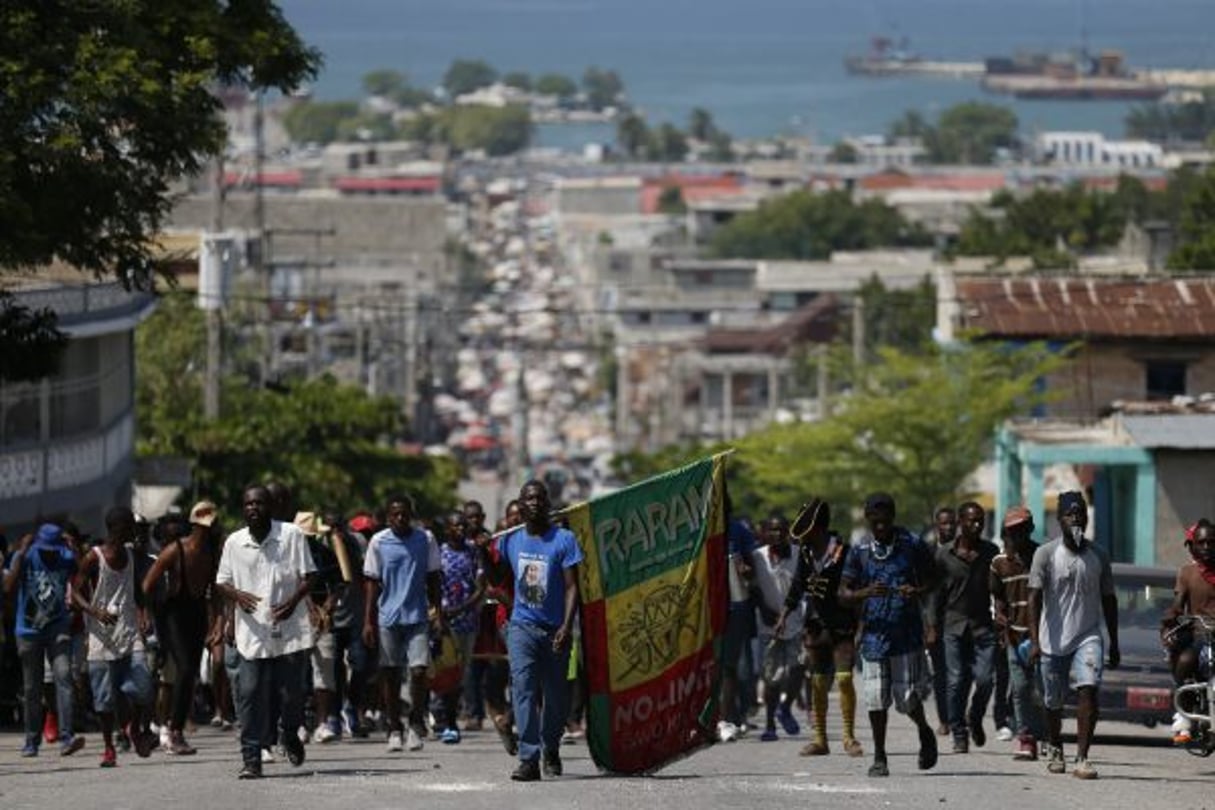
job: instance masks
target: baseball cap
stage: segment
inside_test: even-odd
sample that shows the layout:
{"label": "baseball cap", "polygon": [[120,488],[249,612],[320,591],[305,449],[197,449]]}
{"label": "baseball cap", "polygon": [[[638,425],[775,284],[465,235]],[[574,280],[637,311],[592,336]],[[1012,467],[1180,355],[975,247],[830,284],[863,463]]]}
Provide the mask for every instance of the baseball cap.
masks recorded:
{"label": "baseball cap", "polygon": [[217,516],[217,506],[212,502],[204,500],[197,503],[191,508],[189,515],[189,523],[209,527],[214,523]]}
{"label": "baseball cap", "polygon": [[868,513],[884,509],[894,511],[895,505],[893,497],[889,494],[884,492],[876,492],[869,495],[864,502],[864,512]]}
{"label": "baseball cap", "polygon": [[1003,527],[1008,528],[1032,521],[1032,514],[1025,506],[1015,506],[1007,509],[1003,521]]}

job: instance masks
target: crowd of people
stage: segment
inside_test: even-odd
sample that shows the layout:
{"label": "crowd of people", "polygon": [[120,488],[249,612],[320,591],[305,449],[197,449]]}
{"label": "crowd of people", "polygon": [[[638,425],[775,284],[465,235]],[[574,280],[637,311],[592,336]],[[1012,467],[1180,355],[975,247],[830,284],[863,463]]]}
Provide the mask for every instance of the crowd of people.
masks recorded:
{"label": "crowd of people", "polygon": [[[382,734],[388,752],[419,751],[429,738],[451,746],[488,724],[518,763],[510,777],[521,782],[562,775],[561,744],[581,737],[585,686],[577,646],[581,550],[574,534],[554,520],[547,488],[535,480],[525,485],[491,532],[482,505],[472,500],[440,519],[420,520],[408,495],[392,496],[375,515],[296,510],[290,489],[276,482],[243,492],[241,528],[225,533],[215,504],[205,501],[151,525],[123,506],[109,510],[101,540],[91,543],[69,524],[45,523],[23,538],[6,562],[5,593],[14,596],[10,627],[21,666],[24,757],[37,757],[44,742],[72,756],[86,744],[80,729],[93,722],[102,735],[101,767],[114,767],[120,750],[188,757],[196,752],[187,737],[197,721],[238,733],[242,779],[259,778],[268,762],[304,763],[306,746]],[[732,515],[727,523],[729,608],[722,648],[720,742],[746,737],[753,717],[762,721],[761,742],[800,734],[799,708],[808,714],[810,732],[802,756],[828,755],[829,692],[836,687],[845,755],[865,756],[856,724],[858,692],[869,722],[873,777],[888,776],[887,723],[892,706],[917,727],[919,769],[931,769],[938,760],[938,736],[950,738],[956,755],[987,744],[986,716],[994,695],[992,729],[1019,761],[1046,757],[1050,774],[1068,771],[1061,739],[1063,701],[1074,691],[1077,729],[1073,777],[1097,778],[1089,757],[1103,668],[1119,666],[1118,615],[1109,559],[1086,535],[1088,512],[1083,495],[1072,492],[1058,498],[1059,538],[1036,545],[1031,513],[1019,505],[1003,514],[996,540],[987,540],[986,511],[974,501],[941,509],[921,538],[896,523],[895,500],[879,492],[864,502],[865,531],[852,543],[833,530],[829,505],[812,498],[792,521],[775,514],[754,526]],[[1215,616],[1215,526],[1203,520],[1186,537],[1194,559],[1178,573],[1177,598],[1162,623],[1179,684],[1199,676],[1202,664],[1193,636],[1178,631],[1177,618],[1191,612]],[[928,697],[935,696],[937,726],[927,719]]]}

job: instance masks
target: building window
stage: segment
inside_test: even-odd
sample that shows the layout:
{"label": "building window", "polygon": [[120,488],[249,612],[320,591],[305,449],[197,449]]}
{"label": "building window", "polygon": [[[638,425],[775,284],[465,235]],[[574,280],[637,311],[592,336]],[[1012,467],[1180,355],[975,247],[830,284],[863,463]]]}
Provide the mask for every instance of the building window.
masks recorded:
{"label": "building window", "polygon": [[1156,361],[1150,360],[1145,363],[1146,375],[1146,397],[1149,401],[1156,400],[1168,400],[1175,396],[1186,394],[1186,363],[1175,361]]}

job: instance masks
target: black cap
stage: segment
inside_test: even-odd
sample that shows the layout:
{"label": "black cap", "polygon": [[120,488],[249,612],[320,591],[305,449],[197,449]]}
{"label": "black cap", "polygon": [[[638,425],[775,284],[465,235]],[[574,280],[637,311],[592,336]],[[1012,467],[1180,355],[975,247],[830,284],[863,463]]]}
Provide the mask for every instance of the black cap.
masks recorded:
{"label": "black cap", "polygon": [[895,509],[895,503],[893,498],[890,494],[883,492],[876,492],[869,495],[866,499],[864,505],[864,511],[867,513],[884,509],[893,512]]}
{"label": "black cap", "polygon": [[1083,494],[1078,491],[1068,491],[1060,494],[1058,498],[1057,507],[1057,513],[1061,515],[1065,514],[1073,508],[1078,507],[1082,510],[1086,509],[1087,505]]}

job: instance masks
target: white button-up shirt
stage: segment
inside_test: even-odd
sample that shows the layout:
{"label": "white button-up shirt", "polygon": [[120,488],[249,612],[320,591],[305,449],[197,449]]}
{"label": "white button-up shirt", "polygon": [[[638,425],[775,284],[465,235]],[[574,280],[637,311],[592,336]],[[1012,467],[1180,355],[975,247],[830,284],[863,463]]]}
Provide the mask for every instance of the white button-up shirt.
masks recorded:
{"label": "white button-up shirt", "polygon": [[261,598],[252,614],[237,607],[235,611],[235,639],[238,652],[246,659],[273,658],[308,649],[314,645],[313,632],[306,605],[307,597],[301,600],[290,617],[276,625],[272,618],[272,606],[286,602],[298,589],[301,581],[315,569],[305,536],[297,526],[273,520],[268,536],[259,544],[245,527],[229,535],[224,545],[215,581]]}

